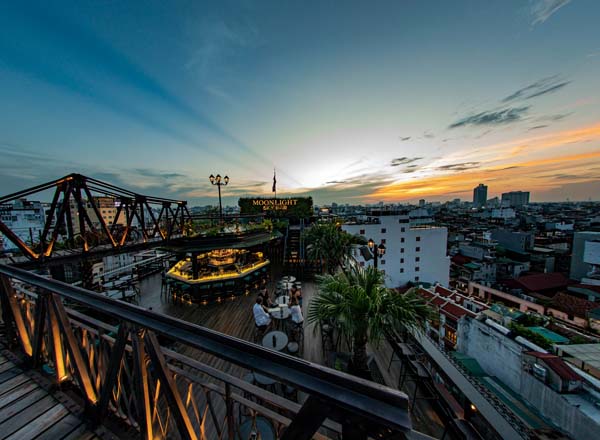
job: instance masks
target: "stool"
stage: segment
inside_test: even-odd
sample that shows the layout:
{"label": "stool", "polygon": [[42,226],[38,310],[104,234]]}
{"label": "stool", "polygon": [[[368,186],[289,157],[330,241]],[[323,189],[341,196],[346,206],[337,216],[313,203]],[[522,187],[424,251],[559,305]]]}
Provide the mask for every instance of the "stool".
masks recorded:
{"label": "stool", "polygon": [[287,346],[287,349],[290,354],[297,354],[299,350],[299,344],[296,342],[289,342]]}

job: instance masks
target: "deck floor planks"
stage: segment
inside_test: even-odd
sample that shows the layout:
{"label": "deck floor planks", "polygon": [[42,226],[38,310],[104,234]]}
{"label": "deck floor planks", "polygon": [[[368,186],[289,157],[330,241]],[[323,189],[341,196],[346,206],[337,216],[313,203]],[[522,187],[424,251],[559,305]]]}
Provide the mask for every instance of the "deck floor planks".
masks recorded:
{"label": "deck floor planks", "polygon": [[59,440],[71,435],[75,430],[79,430],[76,437],[96,438],[98,437],[85,426],[77,416],[71,414],[66,407],[44,389],[10,360],[2,355],[0,366],[5,366],[4,371],[0,375],[0,440],[36,439],[49,440]]}

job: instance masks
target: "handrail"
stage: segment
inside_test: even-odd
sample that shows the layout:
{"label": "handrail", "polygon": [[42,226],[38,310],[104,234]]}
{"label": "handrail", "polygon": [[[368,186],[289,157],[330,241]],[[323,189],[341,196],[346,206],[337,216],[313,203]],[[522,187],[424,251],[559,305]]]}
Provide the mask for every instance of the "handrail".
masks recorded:
{"label": "handrail", "polygon": [[139,328],[150,330],[178,342],[214,355],[241,366],[273,376],[284,382],[288,383],[328,404],[361,419],[365,418],[380,425],[404,432],[411,431],[411,424],[408,412],[408,398],[404,393],[309,362],[270,350],[249,342],[233,337],[175,318],[150,311],[138,306],[109,298],[56,280],[52,280],[11,266],[0,265],[0,274],[20,280],[34,286],[57,294],[63,298],[81,304]]}

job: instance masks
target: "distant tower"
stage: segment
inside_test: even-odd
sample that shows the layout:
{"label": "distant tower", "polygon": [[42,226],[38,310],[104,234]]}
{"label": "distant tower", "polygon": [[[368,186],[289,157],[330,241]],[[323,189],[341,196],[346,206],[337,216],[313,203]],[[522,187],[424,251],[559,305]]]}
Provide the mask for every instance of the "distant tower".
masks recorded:
{"label": "distant tower", "polygon": [[488,188],[487,186],[483,184],[479,184],[475,189],[474,187],[473,196],[473,206],[477,208],[485,206],[487,201],[487,192]]}
{"label": "distant tower", "polygon": [[419,202],[419,207],[424,207],[425,205],[425,199],[420,199]]}

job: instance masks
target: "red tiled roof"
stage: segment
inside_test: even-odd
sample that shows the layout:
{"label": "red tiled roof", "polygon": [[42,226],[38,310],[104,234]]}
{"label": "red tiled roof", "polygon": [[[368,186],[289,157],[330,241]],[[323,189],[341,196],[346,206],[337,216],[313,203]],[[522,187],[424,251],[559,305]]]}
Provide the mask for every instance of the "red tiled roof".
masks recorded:
{"label": "red tiled roof", "polygon": [[435,288],[435,293],[447,297],[453,294],[453,291],[443,287],[444,286],[436,285]]}
{"label": "red tiled roof", "polygon": [[442,307],[441,306],[441,310],[448,313],[453,316],[457,318],[457,319],[465,315],[468,315],[472,317],[473,317],[477,316],[472,312],[458,305],[449,302]]}
{"label": "red tiled roof", "polygon": [[451,257],[452,264],[453,263],[459,265],[463,265],[467,263],[471,262],[471,258],[458,254]]}
{"label": "red tiled roof", "polygon": [[600,303],[589,301],[569,294],[565,292],[559,292],[552,298],[552,307],[562,311],[579,317],[586,318],[589,311],[600,308]]}
{"label": "red tiled roof", "polygon": [[549,367],[558,375],[564,380],[575,381],[581,381],[582,379],[579,375],[570,368],[567,365],[561,358],[555,355],[549,353],[545,353],[530,351],[524,353],[530,355],[537,358],[541,360]]}
{"label": "red tiled roof", "polygon": [[526,290],[532,292],[565,288],[568,284],[568,279],[563,274],[554,272],[556,273],[541,273],[528,275],[519,277],[515,281]]}

